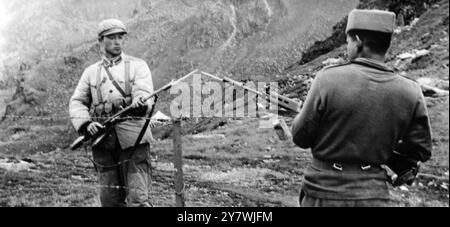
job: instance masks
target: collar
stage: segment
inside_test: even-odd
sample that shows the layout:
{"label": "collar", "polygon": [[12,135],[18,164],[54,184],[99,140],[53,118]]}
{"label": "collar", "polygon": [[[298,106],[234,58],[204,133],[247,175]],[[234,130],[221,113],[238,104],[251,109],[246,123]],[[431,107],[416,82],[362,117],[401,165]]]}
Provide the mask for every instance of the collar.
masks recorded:
{"label": "collar", "polygon": [[388,66],[383,62],[378,61],[373,59],[365,58],[357,58],[353,60],[350,62],[357,64],[369,67],[378,69],[384,71],[390,72],[394,72],[394,70]]}
{"label": "collar", "polygon": [[111,67],[118,65],[123,60],[125,55],[122,52],[122,54],[116,57],[111,59],[106,57],[106,56],[103,55],[102,60],[102,64],[106,67],[108,68]]}

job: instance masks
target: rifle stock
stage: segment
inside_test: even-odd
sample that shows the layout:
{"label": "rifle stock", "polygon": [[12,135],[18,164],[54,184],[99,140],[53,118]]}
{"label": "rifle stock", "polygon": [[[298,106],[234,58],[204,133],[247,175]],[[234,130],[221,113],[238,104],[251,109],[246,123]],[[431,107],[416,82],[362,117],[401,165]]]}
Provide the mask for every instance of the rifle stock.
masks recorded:
{"label": "rifle stock", "polygon": [[[70,146],[70,150],[75,150],[81,147],[83,144],[91,139],[94,141],[93,146],[99,144],[106,135],[108,135],[115,123],[119,120],[125,116],[132,110],[132,106],[128,106],[114,115],[109,118],[101,124],[106,128],[96,135],[91,137],[91,136],[84,135],[77,138]],[[167,90],[171,88],[175,85],[189,77],[198,72],[198,70],[194,70],[194,71],[175,81],[173,80],[168,84],[162,87],[148,96],[142,99],[143,102],[146,102],[160,93]]]}

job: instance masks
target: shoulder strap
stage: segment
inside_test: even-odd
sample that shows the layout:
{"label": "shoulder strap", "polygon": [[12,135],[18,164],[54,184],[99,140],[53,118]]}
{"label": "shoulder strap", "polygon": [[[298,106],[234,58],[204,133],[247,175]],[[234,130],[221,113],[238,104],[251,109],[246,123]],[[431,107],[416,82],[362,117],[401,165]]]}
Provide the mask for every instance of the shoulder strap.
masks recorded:
{"label": "shoulder strap", "polygon": [[98,68],[97,75],[96,87],[97,95],[97,103],[94,102],[94,104],[99,105],[97,104],[103,103],[103,100],[101,92],[101,78],[102,64],[100,63]]}
{"label": "shoulder strap", "polygon": [[130,61],[127,57],[125,60],[125,94],[126,96],[130,96],[131,95],[131,91],[130,76],[131,72]]}
{"label": "shoulder strap", "polygon": [[114,79],[111,73],[108,69],[107,67],[104,67],[105,70],[109,78],[109,79],[115,87],[121,94],[125,99],[126,95],[122,88],[120,86]]}
{"label": "shoulder strap", "polygon": [[150,123],[151,119],[151,118],[153,115],[156,104],[156,103],[158,100],[158,96],[154,96],[154,100],[150,111],[148,115],[145,123],[139,134],[137,139],[135,143],[135,147],[139,145],[145,134]]}

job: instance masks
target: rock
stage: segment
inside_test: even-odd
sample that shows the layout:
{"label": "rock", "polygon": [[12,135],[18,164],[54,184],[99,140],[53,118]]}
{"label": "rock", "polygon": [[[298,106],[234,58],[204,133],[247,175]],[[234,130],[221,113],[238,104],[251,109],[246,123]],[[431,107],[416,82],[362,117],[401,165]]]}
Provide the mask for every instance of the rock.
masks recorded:
{"label": "rock", "polygon": [[414,54],[410,53],[405,53],[398,55],[397,58],[403,60],[409,59],[414,57]]}
{"label": "rock", "polygon": [[444,183],[443,184],[442,183],[440,187],[444,189],[444,190],[448,190],[448,184]]}
{"label": "rock", "polygon": [[432,44],[434,45],[431,45],[430,49],[433,50],[437,49],[441,47],[441,45],[436,44]]}
{"label": "rock", "polygon": [[422,90],[425,94],[431,96],[429,95],[440,97],[449,95],[449,91],[441,89],[441,88],[448,89],[448,82],[436,79],[435,79],[423,77],[418,79],[417,78],[417,83],[421,86]]}
{"label": "rock", "polygon": [[399,189],[403,191],[407,191],[408,193],[409,189],[405,186],[400,186]]}
{"label": "rock", "polygon": [[272,144],[275,144],[275,140],[274,140],[271,138],[269,138],[269,142]]}
{"label": "rock", "polygon": [[400,34],[402,32],[402,28],[400,27],[399,27],[394,30],[394,34]]}
{"label": "rock", "polygon": [[84,181],[84,179],[80,176],[74,175],[70,177],[73,179],[79,181]]}
{"label": "rock", "polygon": [[330,58],[322,62],[322,64],[327,66],[332,65],[337,65],[345,63],[345,60],[342,58]]}
{"label": "rock", "polygon": [[448,171],[443,174],[448,177],[449,175],[449,171]]}
{"label": "rock", "polygon": [[421,37],[422,42],[426,42],[432,37],[431,33],[428,32],[423,35]]}
{"label": "rock", "polygon": [[17,133],[19,134],[15,134],[11,136],[11,139],[15,141],[19,140],[24,134],[22,133]]}
{"label": "rock", "polygon": [[413,27],[419,22],[419,18],[415,18],[412,22],[411,20],[410,26]]}
{"label": "rock", "polygon": [[205,139],[209,139],[213,140],[215,139],[224,140],[226,138],[225,135],[221,134],[217,134],[207,135],[199,134],[197,135],[192,135],[192,139],[199,139],[197,140]]}
{"label": "rock", "polygon": [[272,155],[264,155],[263,158],[266,159],[272,159]]}
{"label": "rock", "polygon": [[424,56],[431,54],[431,52],[430,51],[425,49],[417,50],[414,49],[412,52],[409,52],[403,53],[397,56],[397,59],[403,60],[407,60],[409,59],[413,60],[418,58]]}
{"label": "rock", "polygon": [[431,53],[429,50],[421,49],[423,50],[420,50],[416,51],[415,56],[415,58],[417,58],[428,55]]}
{"label": "rock", "polygon": [[34,164],[20,160],[14,160],[4,159],[0,159],[0,168],[9,171],[14,172],[27,171],[31,168],[35,166]]}

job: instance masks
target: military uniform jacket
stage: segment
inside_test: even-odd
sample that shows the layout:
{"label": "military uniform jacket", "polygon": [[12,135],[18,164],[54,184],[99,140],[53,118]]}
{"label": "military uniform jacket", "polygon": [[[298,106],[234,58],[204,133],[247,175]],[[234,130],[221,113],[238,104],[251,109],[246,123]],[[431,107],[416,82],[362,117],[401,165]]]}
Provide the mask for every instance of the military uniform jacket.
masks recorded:
{"label": "military uniform jacket", "polygon": [[[99,91],[104,101],[113,103],[116,99],[124,99],[123,95],[118,90],[109,79],[107,74],[104,68],[99,66],[106,60],[103,60],[92,65],[87,68],[82,75],[73,95],[70,100],[69,111],[73,126],[79,131],[88,123],[93,121],[90,111],[91,106],[98,101],[97,89],[100,85]],[[145,97],[149,95],[154,91],[151,72],[146,62],[140,59],[122,54],[120,61],[108,68],[113,78],[124,91],[125,89],[125,71],[129,69],[129,77],[131,98],[133,101],[141,97]],[[126,149],[135,145],[136,140],[145,122],[144,118],[139,120],[128,120],[115,125],[115,131],[122,149]],[[152,136],[149,127],[144,135],[141,143],[151,142]],[[147,101],[147,110],[150,111],[152,104],[152,100]],[[130,62],[127,68],[125,61]],[[99,69],[101,70],[99,80],[98,77]]]}
{"label": "military uniform jacket", "polygon": [[[294,121],[292,130],[294,143],[303,148],[311,148],[314,158],[325,162],[334,163],[369,164],[375,166],[384,164],[391,158],[396,147],[401,139],[411,150],[396,151],[412,159],[423,162],[430,158],[432,144],[429,118],[424,97],[418,84],[401,76],[396,75],[383,63],[363,58],[358,58],[350,63],[327,68],[317,74],[301,112]],[[331,199],[360,199],[387,198],[386,174],[380,172],[371,174],[361,173],[346,174],[346,172],[326,171],[315,168],[309,168],[305,174],[304,189],[306,193],[318,198]]]}

